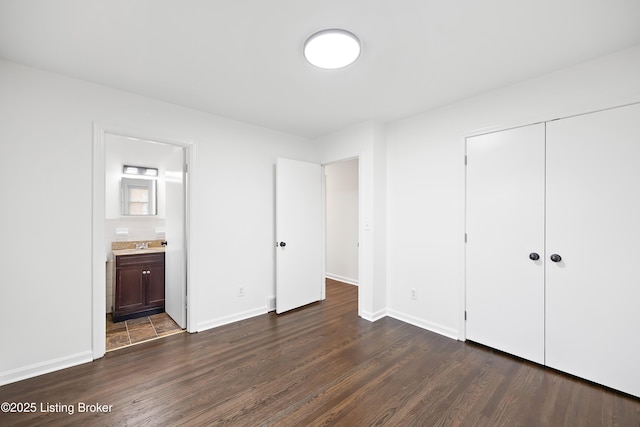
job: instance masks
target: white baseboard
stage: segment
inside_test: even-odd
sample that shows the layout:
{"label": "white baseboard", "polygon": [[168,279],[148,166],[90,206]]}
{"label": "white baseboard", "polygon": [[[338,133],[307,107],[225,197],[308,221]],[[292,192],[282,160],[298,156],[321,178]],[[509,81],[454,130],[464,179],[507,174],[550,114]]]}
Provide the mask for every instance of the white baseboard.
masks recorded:
{"label": "white baseboard", "polygon": [[374,322],[383,318],[387,316],[387,311],[386,309],[382,309],[375,312],[362,311],[359,315],[360,315],[360,317],[367,321]]}
{"label": "white baseboard", "polygon": [[38,376],[74,366],[93,361],[93,352],[89,350],[80,353],[38,363],[8,371],[0,372],[0,386]]}
{"label": "white baseboard", "polygon": [[268,307],[264,306],[227,316],[198,323],[197,332],[201,332],[210,329],[246,319],[260,315],[268,313]]}
{"label": "white baseboard", "polygon": [[270,312],[275,311],[276,309],[276,298],[275,296],[271,296],[267,298],[267,311]]}
{"label": "white baseboard", "polygon": [[446,327],[430,322],[396,311],[388,309],[387,314],[388,316],[396,319],[430,331],[444,336],[455,340],[459,340],[459,334],[458,330]]}
{"label": "white baseboard", "polygon": [[358,286],[358,280],[330,273],[325,273],[325,277],[331,279],[353,285]]}

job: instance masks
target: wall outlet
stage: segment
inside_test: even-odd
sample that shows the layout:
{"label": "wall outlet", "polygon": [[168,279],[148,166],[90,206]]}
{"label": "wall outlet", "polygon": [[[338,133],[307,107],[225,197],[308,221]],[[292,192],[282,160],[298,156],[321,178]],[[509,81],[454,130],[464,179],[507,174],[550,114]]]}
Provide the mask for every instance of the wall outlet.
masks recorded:
{"label": "wall outlet", "polygon": [[410,289],[410,298],[413,300],[417,300],[417,292],[415,288],[411,288],[413,289]]}
{"label": "wall outlet", "polygon": [[239,297],[243,297],[245,295],[245,291],[243,287],[239,287],[238,289],[238,293],[237,296]]}

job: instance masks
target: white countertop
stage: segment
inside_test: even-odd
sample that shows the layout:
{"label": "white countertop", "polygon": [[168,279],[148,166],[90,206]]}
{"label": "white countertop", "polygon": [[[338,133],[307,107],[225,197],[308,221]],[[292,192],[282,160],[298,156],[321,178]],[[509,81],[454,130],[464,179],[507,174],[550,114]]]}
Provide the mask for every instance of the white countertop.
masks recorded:
{"label": "white countertop", "polygon": [[137,255],[156,253],[165,253],[165,247],[152,247],[147,249],[127,249],[113,250],[112,252],[114,256]]}

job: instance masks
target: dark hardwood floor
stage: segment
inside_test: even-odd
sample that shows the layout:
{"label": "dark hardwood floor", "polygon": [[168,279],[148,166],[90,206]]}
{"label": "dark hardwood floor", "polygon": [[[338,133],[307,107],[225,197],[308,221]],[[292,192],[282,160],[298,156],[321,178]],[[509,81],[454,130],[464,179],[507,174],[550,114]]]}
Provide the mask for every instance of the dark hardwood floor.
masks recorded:
{"label": "dark hardwood floor", "polygon": [[[180,334],[111,352],[94,362],[0,387],[0,402],[35,403],[38,409],[32,413],[0,413],[0,425],[56,425],[111,426],[132,425],[171,426],[175,425],[294,426],[336,425],[343,426],[623,426],[640,426],[640,400],[477,345],[455,341],[390,318],[371,323],[357,317],[357,288],[330,280],[327,287],[327,300],[282,315],[268,314],[196,334]],[[79,412],[81,404],[111,405],[110,412]]]}

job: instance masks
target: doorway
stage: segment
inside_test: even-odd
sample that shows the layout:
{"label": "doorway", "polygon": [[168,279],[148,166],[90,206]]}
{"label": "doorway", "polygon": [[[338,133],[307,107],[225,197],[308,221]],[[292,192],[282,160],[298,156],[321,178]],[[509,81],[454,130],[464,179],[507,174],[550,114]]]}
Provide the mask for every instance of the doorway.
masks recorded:
{"label": "doorway", "polygon": [[340,287],[343,283],[358,287],[360,262],[359,227],[360,198],[359,193],[359,158],[351,158],[324,165],[325,233],[325,287]]}
{"label": "doorway", "polygon": [[[186,290],[184,240],[185,197],[184,178],[185,153],[183,147],[108,133],[105,137],[105,152],[106,164],[105,177],[106,191],[105,234],[107,258],[106,287],[106,351],[112,350],[165,336],[182,330],[186,325],[185,300]],[[120,270],[114,265],[116,253],[133,249],[138,245],[144,245],[162,252],[164,267],[160,302],[154,302],[153,313],[140,313],[135,319],[131,314],[124,320],[120,306],[120,297],[116,298],[116,279]]]}
{"label": "doorway", "polygon": [[[190,328],[191,323],[186,311],[187,303],[187,280],[189,269],[189,215],[191,172],[188,167],[192,164],[195,148],[192,144],[142,136],[133,132],[104,128],[94,123],[93,220],[93,347],[94,359],[102,357],[106,351],[107,316],[113,296],[109,290],[114,278],[109,276],[113,269],[112,245],[116,242],[152,242],[149,247],[164,243],[165,291],[165,311],[170,317],[157,316],[153,320],[147,316],[142,317],[156,333],[155,338],[174,331],[169,322],[177,324],[180,331]],[[147,169],[157,169],[157,210],[153,210],[155,215],[126,215],[121,211],[124,165],[142,166]]]}
{"label": "doorway", "polygon": [[[359,285],[361,252],[359,242],[360,207],[359,170],[358,157],[322,165],[308,162],[279,158],[276,168],[276,263],[275,267],[276,291],[275,305],[276,313],[280,314],[326,298],[326,286],[329,281],[338,281],[351,285]],[[334,270],[327,272],[327,265]]]}

